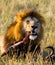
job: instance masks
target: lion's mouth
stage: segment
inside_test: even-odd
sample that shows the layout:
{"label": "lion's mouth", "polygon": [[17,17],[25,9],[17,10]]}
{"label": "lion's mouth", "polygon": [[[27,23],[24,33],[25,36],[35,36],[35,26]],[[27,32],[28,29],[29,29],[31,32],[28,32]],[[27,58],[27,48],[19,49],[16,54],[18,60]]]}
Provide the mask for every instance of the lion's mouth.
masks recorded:
{"label": "lion's mouth", "polygon": [[29,35],[29,39],[32,40],[38,39],[36,38],[38,37],[37,33],[32,33]]}

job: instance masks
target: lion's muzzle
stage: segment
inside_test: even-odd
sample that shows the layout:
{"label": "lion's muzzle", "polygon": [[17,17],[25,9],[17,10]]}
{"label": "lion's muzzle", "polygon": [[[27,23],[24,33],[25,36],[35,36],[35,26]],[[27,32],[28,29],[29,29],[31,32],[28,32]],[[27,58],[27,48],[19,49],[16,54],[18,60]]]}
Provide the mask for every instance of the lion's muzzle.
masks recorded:
{"label": "lion's muzzle", "polygon": [[29,39],[33,40],[37,39],[38,36],[36,32],[35,33],[35,29],[37,29],[37,26],[32,26],[31,35],[30,33]]}

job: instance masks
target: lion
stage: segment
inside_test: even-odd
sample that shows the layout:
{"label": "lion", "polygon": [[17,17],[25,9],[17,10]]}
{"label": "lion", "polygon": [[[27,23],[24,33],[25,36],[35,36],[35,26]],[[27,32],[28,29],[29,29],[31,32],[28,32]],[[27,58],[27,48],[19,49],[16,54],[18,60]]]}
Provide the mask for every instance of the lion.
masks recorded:
{"label": "lion", "polygon": [[[2,56],[7,53],[8,51],[12,47],[12,48],[17,48],[18,47],[20,49],[20,47],[22,47],[25,46],[25,48],[28,48],[28,46],[31,39],[31,48],[32,50],[29,51],[31,51],[34,50],[35,46],[38,45],[39,42],[41,37],[41,33],[42,32],[41,29],[43,28],[41,27],[41,21],[40,21],[40,17],[42,17],[39,15],[39,13],[37,13],[37,11],[34,11],[34,9],[31,8],[32,9],[28,8],[28,9],[21,10],[16,14],[16,16],[14,17],[15,21],[8,27],[6,32],[4,36],[2,36],[2,39],[1,36],[0,36],[1,39],[0,39],[1,41],[0,41],[0,47],[1,49],[0,50],[1,50],[1,56]],[[23,43],[21,44],[21,43]],[[32,46],[34,46],[32,47]],[[27,50],[25,49],[25,50]],[[39,50],[38,51],[39,51]]]}

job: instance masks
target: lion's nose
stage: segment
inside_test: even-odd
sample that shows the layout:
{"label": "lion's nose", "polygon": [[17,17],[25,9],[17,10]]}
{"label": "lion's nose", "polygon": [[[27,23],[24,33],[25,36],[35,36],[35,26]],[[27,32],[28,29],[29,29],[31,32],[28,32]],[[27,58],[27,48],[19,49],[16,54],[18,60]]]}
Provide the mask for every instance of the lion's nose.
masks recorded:
{"label": "lion's nose", "polygon": [[32,26],[32,33],[36,32],[34,30],[34,26]]}
{"label": "lion's nose", "polygon": [[30,26],[33,28],[34,28],[34,26]]}
{"label": "lion's nose", "polygon": [[32,33],[35,33],[35,28],[36,30],[37,26],[32,26]]}
{"label": "lion's nose", "polygon": [[33,29],[36,29],[38,27],[36,26],[32,26]]}

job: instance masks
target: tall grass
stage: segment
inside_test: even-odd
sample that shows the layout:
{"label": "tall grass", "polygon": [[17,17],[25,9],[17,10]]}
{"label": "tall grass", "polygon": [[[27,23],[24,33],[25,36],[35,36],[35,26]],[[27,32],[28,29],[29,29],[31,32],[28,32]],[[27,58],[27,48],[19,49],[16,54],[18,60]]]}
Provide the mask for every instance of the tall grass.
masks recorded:
{"label": "tall grass", "polygon": [[[55,0],[0,0],[0,34],[5,34],[7,27],[13,22],[14,18],[15,14],[16,16],[16,11],[17,13],[20,9],[27,8],[34,8],[32,7],[36,8],[37,11],[44,17],[45,21],[45,22],[46,23],[42,24],[43,30],[43,39],[40,41],[42,50],[47,46],[50,45],[55,47]],[[0,61],[0,65],[51,65],[51,62],[48,63],[50,64],[43,63],[42,57],[40,55],[40,58],[36,61],[38,62],[33,61],[35,60],[30,58],[28,60],[28,55],[25,61],[18,59],[20,60],[16,60],[13,58],[12,60],[8,58],[7,60],[7,57],[5,63],[4,60],[3,62],[4,58],[1,58]]]}

